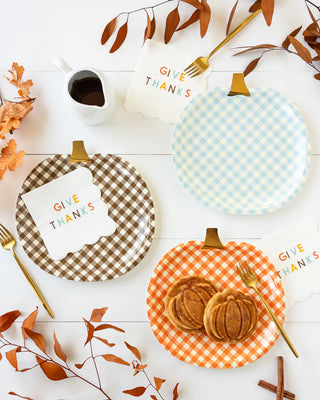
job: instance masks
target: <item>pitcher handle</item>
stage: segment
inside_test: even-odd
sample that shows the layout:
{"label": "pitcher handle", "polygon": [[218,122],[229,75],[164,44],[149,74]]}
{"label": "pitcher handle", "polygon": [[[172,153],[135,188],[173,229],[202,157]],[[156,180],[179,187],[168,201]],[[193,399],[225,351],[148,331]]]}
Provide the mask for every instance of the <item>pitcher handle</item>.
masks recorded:
{"label": "pitcher handle", "polygon": [[57,69],[66,74],[70,72],[72,70],[70,66],[69,66],[65,60],[60,57],[57,57],[53,59],[53,64],[55,65]]}

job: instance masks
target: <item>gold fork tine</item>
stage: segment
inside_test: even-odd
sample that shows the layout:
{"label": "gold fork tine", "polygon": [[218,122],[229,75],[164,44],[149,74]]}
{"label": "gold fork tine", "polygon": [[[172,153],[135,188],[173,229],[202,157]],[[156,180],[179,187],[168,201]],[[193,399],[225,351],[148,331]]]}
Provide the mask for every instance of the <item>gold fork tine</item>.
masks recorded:
{"label": "gold fork tine", "polygon": [[8,238],[11,238],[12,236],[12,235],[0,222],[0,228],[6,233]]}
{"label": "gold fork tine", "polygon": [[189,74],[190,78],[192,78],[201,74],[203,72],[201,69],[197,71],[191,75],[190,76]]}
{"label": "gold fork tine", "polygon": [[243,276],[245,280],[248,279],[248,273],[243,262],[240,262],[239,264],[242,272],[242,276]]}
{"label": "gold fork tine", "polygon": [[184,72],[188,73],[187,74],[191,72],[195,66],[196,65],[195,62],[196,61],[192,62],[187,68],[185,68]]}
{"label": "gold fork tine", "polygon": [[241,268],[240,263],[235,265],[237,266],[236,267],[238,271],[238,273],[242,281],[244,282],[244,277],[240,269]]}
{"label": "gold fork tine", "polygon": [[6,241],[7,240],[7,236],[3,230],[2,231],[2,226],[0,223],[0,236],[2,240],[2,241]]}

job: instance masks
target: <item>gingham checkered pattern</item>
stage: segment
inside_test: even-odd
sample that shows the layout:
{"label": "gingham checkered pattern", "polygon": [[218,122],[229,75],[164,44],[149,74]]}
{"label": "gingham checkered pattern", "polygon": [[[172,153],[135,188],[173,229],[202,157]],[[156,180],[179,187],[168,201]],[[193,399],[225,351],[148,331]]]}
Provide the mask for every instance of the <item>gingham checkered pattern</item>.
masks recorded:
{"label": "gingham checkered pattern", "polygon": [[[246,288],[238,275],[235,264],[241,260],[246,261],[254,268],[261,283],[259,287],[278,319],[283,324],[285,313],[284,290],[280,279],[274,267],[263,253],[253,246],[246,243],[237,244],[233,242],[229,242],[224,249],[202,249],[203,242],[197,241],[192,241],[179,245],[168,252],[162,259],[154,271],[149,284],[147,304],[148,308],[148,315],[152,329],[158,341],[175,357],[188,363],[210,368],[233,368],[240,367],[253,362],[264,355],[274,344],[279,335],[276,327],[255,292]],[[229,288],[249,293],[256,301],[259,312],[259,319],[256,331],[251,337],[242,343],[232,344],[225,344],[214,342],[205,334],[191,334],[183,333],[172,325],[165,314],[165,296],[172,283],[185,275],[201,275],[215,282],[221,290]]]}
{"label": "gingham checkered pattern", "polygon": [[228,97],[228,91],[221,88],[216,88],[198,96],[190,102],[181,114],[173,136],[173,158],[179,178],[186,189],[198,200],[209,206],[225,212],[240,214],[258,214],[270,212],[283,206],[295,196],[304,184],[310,165],[310,139],[301,115],[294,105],[273,89],[253,89],[250,97],[240,96]]}
{"label": "gingham checkered pattern", "polygon": [[[17,204],[16,216],[18,233],[24,250],[33,261],[44,270],[56,276],[77,281],[97,281],[115,278],[129,271],[141,261],[151,245],[154,233],[155,220],[153,202],[150,193],[146,184],[137,172],[129,163],[114,155],[102,155],[98,154],[91,157],[93,163],[85,163],[67,164],[71,155],[58,155],[43,161],[32,171],[22,186]],[[48,253],[37,228],[22,199],[21,195],[69,172],[77,168],[79,165],[90,169],[94,178],[94,182],[101,190],[102,198],[108,205],[109,215],[117,224],[116,232],[112,235],[107,237],[101,237],[96,244],[84,246],[81,251],[69,255],[62,260],[53,260],[49,258]]]}

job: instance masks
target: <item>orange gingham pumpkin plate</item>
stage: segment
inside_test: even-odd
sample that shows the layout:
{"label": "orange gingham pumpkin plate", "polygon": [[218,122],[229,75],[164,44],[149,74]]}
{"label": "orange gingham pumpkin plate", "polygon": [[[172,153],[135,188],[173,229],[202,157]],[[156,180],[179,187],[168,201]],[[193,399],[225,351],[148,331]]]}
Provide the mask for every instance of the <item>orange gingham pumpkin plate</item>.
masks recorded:
{"label": "orange gingham pumpkin plate", "polygon": [[[172,355],[185,362],[207,368],[237,368],[253,362],[260,358],[269,351],[276,341],[279,335],[275,325],[272,321],[255,292],[246,288],[239,277],[235,266],[236,262],[247,260],[257,273],[260,283],[259,288],[280,321],[283,325],[285,313],[284,288],[274,267],[263,253],[250,244],[229,242],[224,249],[201,249],[204,243],[200,241],[189,241],[170,250],[161,260],[154,271],[149,284],[147,301],[148,315],[153,332],[157,339]],[[214,281],[220,289],[229,288],[249,293],[256,301],[259,311],[259,319],[256,331],[250,338],[243,342],[235,344],[225,344],[214,342],[206,334],[187,334],[175,328],[166,317],[164,299],[169,288],[174,281],[186,275],[202,275]]]}

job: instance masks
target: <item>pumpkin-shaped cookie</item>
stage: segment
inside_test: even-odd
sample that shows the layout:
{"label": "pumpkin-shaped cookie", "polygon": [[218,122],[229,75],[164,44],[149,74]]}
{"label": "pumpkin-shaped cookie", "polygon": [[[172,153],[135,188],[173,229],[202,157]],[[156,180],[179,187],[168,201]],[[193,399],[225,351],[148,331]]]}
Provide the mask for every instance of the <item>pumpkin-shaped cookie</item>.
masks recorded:
{"label": "pumpkin-shaped cookie", "polygon": [[211,339],[219,342],[234,343],[246,340],[255,330],[258,322],[258,309],[252,297],[242,292],[229,289],[226,289],[222,292],[220,292],[213,296],[206,306],[204,317],[204,325],[207,333]]}
{"label": "pumpkin-shaped cookie", "polygon": [[198,333],[204,331],[203,319],[205,308],[207,303],[218,290],[214,284],[210,280],[200,276],[187,276],[176,281],[168,290],[165,300],[165,307],[167,316],[174,326],[182,331],[190,333]]}

